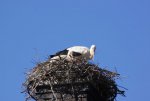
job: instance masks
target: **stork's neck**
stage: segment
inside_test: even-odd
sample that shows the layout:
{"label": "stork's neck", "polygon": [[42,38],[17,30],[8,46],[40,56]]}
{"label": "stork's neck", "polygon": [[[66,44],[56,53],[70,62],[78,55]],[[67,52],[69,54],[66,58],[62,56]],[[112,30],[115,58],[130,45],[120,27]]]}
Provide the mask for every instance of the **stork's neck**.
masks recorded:
{"label": "stork's neck", "polygon": [[94,50],[92,49],[90,49],[90,59],[93,59],[94,57]]}

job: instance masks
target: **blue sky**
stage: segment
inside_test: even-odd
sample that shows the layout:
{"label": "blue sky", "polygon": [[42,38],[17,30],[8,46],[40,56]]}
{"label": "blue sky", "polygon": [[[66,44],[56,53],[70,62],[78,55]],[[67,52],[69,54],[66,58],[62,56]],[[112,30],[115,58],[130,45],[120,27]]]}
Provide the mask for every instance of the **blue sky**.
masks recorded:
{"label": "blue sky", "polygon": [[44,61],[49,55],[54,53],[62,49],[75,45],[84,45],[89,47],[92,44],[96,44],[97,47],[95,59],[95,63],[99,64],[101,67],[105,67],[111,70],[117,70],[122,76],[120,80],[117,80],[118,84],[128,89],[126,92],[126,97],[117,96],[117,101],[149,101],[150,81],[149,79],[150,75],[150,18],[150,0],[0,0],[0,62],[0,87],[1,91],[0,93],[0,97],[2,101],[24,101],[25,99],[24,94],[21,94],[21,84],[25,81],[25,77],[24,72],[25,72],[34,67],[36,62],[40,61]]}

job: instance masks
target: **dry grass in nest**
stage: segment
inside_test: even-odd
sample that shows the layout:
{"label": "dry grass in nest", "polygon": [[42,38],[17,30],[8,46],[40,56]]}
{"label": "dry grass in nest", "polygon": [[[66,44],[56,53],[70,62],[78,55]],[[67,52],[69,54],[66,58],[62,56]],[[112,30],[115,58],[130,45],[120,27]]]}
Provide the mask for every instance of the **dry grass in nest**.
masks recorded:
{"label": "dry grass in nest", "polygon": [[27,99],[25,100],[29,100],[28,98],[31,98],[37,101],[112,101],[116,98],[117,94],[121,94],[124,95],[124,91],[119,90],[119,89],[115,81],[116,78],[119,77],[119,74],[103,69],[92,63],[87,62],[82,60],[78,61],[73,61],[69,62],[64,60],[61,60],[53,62],[47,61],[39,64],[35,67],[33,69],[29,74],[28,72],[27,78],[24,84],[23,85],[25,88],[24,92],[28,95]]}

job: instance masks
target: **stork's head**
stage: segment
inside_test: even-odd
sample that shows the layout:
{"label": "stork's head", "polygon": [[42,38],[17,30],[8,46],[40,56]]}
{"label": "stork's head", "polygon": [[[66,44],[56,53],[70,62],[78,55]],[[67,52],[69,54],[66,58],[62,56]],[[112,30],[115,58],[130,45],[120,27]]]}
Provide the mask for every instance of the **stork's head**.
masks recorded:
{"label": "stork's head", "polygon": [[96,46],[95,45],[91,45],[90,52],[90,59],[93,59],[94,57],[95,52],[96,48]]}

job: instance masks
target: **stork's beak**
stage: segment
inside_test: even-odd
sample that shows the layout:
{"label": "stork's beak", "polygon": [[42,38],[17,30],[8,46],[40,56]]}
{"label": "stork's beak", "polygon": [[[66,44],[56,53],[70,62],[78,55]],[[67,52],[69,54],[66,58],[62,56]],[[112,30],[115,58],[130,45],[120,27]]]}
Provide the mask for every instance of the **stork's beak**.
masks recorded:
{"label": "stork's beak", "polygon": [[92,59],[94,62],[94,55]]}

